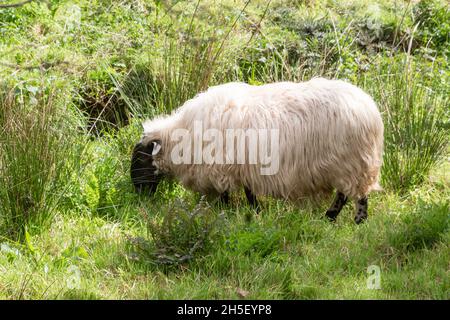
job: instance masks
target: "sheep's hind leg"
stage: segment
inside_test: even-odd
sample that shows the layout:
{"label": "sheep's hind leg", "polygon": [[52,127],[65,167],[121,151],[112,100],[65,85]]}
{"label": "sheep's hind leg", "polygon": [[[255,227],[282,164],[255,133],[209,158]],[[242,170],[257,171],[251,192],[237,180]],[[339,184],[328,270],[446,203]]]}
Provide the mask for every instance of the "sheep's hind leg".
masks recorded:
{"label": "sheep's hind leg", "polygon": [[354,219],[356,224],[359,224],[366,220],[368,216],[367,209],[368,211],[368,200],[367,196],[361,198],[357,201],[356,208],[356,214]]}
{"label": "sheep's hind leg", "polygon": [[338,215],[346,203],[348,199],[344,194],[338,191],[331,207],[327,210],[326,215],[327,218],[331,221],[335,221]]}
{"label": "sheep's hind leg", "polygon": [[256,197],[251,191],[251,190],[246,187],[244,188],[246,196],[250,206],[254,209],[255,209],[258,214],[260,210],[260,207]]}

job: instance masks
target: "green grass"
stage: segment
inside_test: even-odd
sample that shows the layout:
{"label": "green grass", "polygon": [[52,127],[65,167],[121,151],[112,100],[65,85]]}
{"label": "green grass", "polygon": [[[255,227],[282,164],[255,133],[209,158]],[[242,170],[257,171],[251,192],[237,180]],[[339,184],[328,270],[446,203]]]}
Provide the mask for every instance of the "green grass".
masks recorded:
{"label": "green grass", "polygon": [[[258,217],[237,198],[233,199],[233,207],[225,210],[213,229],[215,236],[207,238],[212,241],[192,259],[180,259],[178,263],[167,265],[168,260],[151,254],[151,244],[190,247],[180,236],[195,239],[201,230],[171,234],[179,228],[160,228],[158,235],[164,232],[165,237],[151,238],[144,223],[145,219],[110,219],[87,213],[57,214],[49,231],[31,237],[29,244],[21,245],[4,241],[0,254],[2,298],[49,299],[75,298],[85,299],[96,298],[135,299],[198,298],[243,298],[242,292],[248,292],[244,298],[293,299],[335,298],[444,299],[449,297],[448,269],[449,211],[448,190],[432,189],[427,185],[405,198],[388,193],[371,197],[370,218],[366,224],[357,227],[352,220],[352,210],[346,208],[335,225],[323,219],[325,203],[318,207],[310,205],[297,209],[279,202],[265,201],[262,213]],[[146,211],[148,220],[159,221],[162,213],[147,210],[148,203],[141,203],[136,195],[133,200],[121,204],[122,210],[131,210],[136,218]],[[381,290],[371,290],[366,287],[368,276],[367,269],[371,264],[381,267]],[[79,270],[80,281],[75,288],[70,285],[75,270]],[[214,207],[209,214],[219,216],[220,210]],[[150,242],[143,246],[137,243],[137,238]],[[188,222],[184,222],[186,228],[192,225]],[[186,197],[185,193],[173,196]],[[7,242],[10,250],[3,248]]]}
{"label": "green grass", "polygon": [[[351,0],[345,6],[335,1],[239,1],[101,1],[36,1],[18,8],[0,10],[0,299],[217,299],[449,299],[450,184],[448,95],[450,83],[448,24],[450,7],[443,0],[410,2],[385,0],[374,3],[363,0]],[[364,225],[354,225],[352,203],[346,206],[335,224],[323,218],[330,200],[296,206],[269,198],[262,199],[262,210],[258,216],[248,205],[243,194],[233,194],[230,206],[205,201],[173,181],[163,181],[153,197],[136,194],[129,177],[131,150],[141,134],[143,118],[169,112],[208,86],[228,81],[244,81],[255,84],[282,80],[301,81],[320,75],[348,80],[365,88],[379,104],[385,123],[385,150],[382,180],[385,191],[369,196],[369,219]],[[380,267],[381,289],[367,287],[370,266]],[[70,10],[74,19],[64,20]]]}
{"label": "green grass", "polygon": [[448,127],[449,119],[448,108],[450,104],[449,95],[438,86],[433,84],[434,79],[421,67],[408,60],[405,56],[404,60],[390,65],[384,64],[380,66],[376,75],[369,75],[370,79],[365,80],[366,88],[377,100],[384,119],[385,132],[384,149],[384,159],[382,175],[382,184],[386,187],[400,191],[410,189],[422,183],[427,177],[432,167],[442,160],[447,152],[448,140]]}
{"label": "green grass", "polygon": [[58,207],[59,201],[67,188],[68,178],[77,167],[76,162],[79,158],[77,154],[79,142],[76,137],[77,133],[74,129],[76,117],[71,117],[69,110],[62,105],[68,101],[57,101],[57,96],[55,92],[45,92],[44,87],[35,87],[29,86],[27,92],[19,91],[5,91],[0,93],[0,182],[1,186],[0,193],[1,204],[0,209],[0,228],[2,236],[14,239],[23,238],[27,226],[41,228],[48,222],[54,212]]}

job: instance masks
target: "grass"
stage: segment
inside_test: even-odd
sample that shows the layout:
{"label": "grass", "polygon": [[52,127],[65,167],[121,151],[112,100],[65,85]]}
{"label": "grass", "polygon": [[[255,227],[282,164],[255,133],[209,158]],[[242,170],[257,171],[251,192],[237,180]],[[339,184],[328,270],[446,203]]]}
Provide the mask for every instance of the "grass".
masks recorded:
{"label": "grass", "polygon": [[450,104],[449,96],[445,92],[441,92],[438,87],[434,86],[428,75],[419,67],[405,58],[405,61],[390,66],[384,65],[380,66],[378,75],[368,81],[370,86],[368,90],[377,100],[384,117],[385,132],[384,165],[382,177],[382,185],[398,190],[407,190],[422,183],[426,178],[432,167],[442,160],[447,152],[448,140],[448,133],[447,126],[449,119],[446,109]]}
{"label": "grass", "polygon": [[58,206],[67,178],[77,166],[70,161],[77,161],[75,133],[73,120],[66,114],[67,110],[60,105],[54,92],[45,92],[43,87],[30,87],[27,92],[6,91],[0,98],[1,105],[0,114],[0,180],[2,187],[0,191],[1,206],[0,211],[0,228],[2,235],[12,239],[23,238],[26,227],[42,227],[47,223]]}
{"label": "grass", "polygon": [[[391,194],[379,195],[373,199],[368,223],[360,227],[353,225],[350,208],[345,210],[335,226],[323,219],[324,206],[319,207],[309,206],[299,209],[277,202],[264,202],[265,208],[259,218],[252,215],[250,221],[245,216],[250,210],[241,204],[239,199],[234,199],[234,205],[241,209],[227,209],[215,228],[216,234],[214,242],[193,260],[183,260],[167,269],[166,259],[154,258],[136,244],[135,238],[146,234],[146,224],[117,219],[112,220],[80,213],[57,215],[49,231],[31,238],[33,252],[26,246],[8,242],[11,253],[2,248],[1,267],[2,298],[67,298],[88,299],[92,298],[137,299],[197,298],[312,299],[318,298],[357,299],[376,298],[399,299],[447,299],[449,294],[448,271],[449,254],[447,245],[449,232],[448,201],[425,199],[429,196],[439,198],[442,190],[429,191],[429,185],[416,191],[415,198],[404,198]],[[368,276],[367,269],[371,264],[381,267],[381,290],[369,290],[366,286]],[[79,270],[80,278],[79,285],[73,289],[68,285],[74,269]],[[134,201],[130,203],[135,211],[143,210]],[[180,247],[184,247],[175,233],[172,237]],[[165,241],[158,237],[154,242],[159,245]],[[211,214],[219,214],[220,209],[212,209]],[[32,280],[23,284],[28,277]]]}
{"label": "grass", "polygon": [[[15,9],[0,9],[0,71],[1,81],[0,103],[0,298],[5,299],[370,299],[449,299],[449,226],[448,93],[450,74],[448,60],[448,4],[440,0],[411,3],[384,0],[368,5],[367,1],[350,1],[345,7],[336,2],[258,1],[198,1],[123,1],[112,3],[80,0],[70,5],[57,2],[34,2]],[[384,117],[386,142],[382,178],[385,190],[369,197],[369,220],[361,226],[354,225],[352,204],[346,206],[334,225],[323,218],[329,202],[306,203],[299,207],[269,198],[262,199],[262,212],[258,215],[247,205],[243,194],[233,194],[230,206],[204,202],[198,195],[169,180],[161,184],[153,198],[135,194],[129,175],[131,150],[141,134],[141,119],[172,110],[208,86],[227,81],[245,81],[255,84],[281,80],[301,81],[317,75],[340,78],[359,84],[375,98]],[[370,267],[380,267],[381,289],[369,289]],[[75,13],[66,21],[67,12]]]}

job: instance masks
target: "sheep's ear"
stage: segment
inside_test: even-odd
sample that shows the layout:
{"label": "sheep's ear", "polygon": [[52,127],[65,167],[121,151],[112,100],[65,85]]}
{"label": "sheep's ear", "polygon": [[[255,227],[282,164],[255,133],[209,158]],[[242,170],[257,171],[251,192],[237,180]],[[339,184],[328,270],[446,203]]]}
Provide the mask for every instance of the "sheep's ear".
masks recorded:
{"label": "sheep's ear", "polygon": [[153,145],[152,152],[152,156],[154,156],[159,153],[159,152],[161,149],[161,142],[159,141],[152,141],[152,147]]}

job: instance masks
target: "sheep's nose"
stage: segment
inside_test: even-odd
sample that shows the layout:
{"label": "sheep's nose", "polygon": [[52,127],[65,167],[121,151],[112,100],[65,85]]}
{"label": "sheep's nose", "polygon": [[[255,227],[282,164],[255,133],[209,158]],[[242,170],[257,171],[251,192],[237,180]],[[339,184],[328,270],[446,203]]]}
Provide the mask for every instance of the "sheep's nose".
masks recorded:
{"label": "sheep's nose", "polygon": [[130,173],[133,184],[138,192],[143,192],[141,191],[147,190],[151,193],[155,190],[158,183],[158,178],[156,174],[156,168],[152,164],[152,160],[151,151],[148,146],[140,142],[135,145],[132,153]]}
{"label": "sheep's nose", "polygon": [[141,143],[137,143],[134,148],[132,154],[131,163],[131,167],[130,174],[134,184],[139,175],[139,172],[143,165],[145,161],[145,157],[143,155],[144,145]]}

